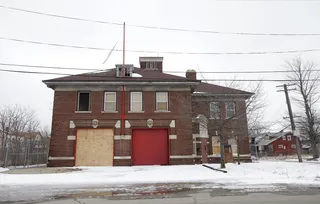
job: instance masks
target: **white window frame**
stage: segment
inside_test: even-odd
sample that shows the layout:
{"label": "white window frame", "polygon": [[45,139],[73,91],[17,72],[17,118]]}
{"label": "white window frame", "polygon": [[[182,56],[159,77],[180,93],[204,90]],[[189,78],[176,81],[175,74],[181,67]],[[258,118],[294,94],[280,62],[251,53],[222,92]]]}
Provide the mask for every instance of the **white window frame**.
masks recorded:
{"label": "white window frame", "polygon": [[[143,111],[142,106],[143,108],[143,94],[142,92],[131,92],[130,95],[130,111],[133,112],[141,112]],[[132,108],[132,106],[133,102],[140,102],[140,110],[138,111],[134,111]],[[137,94],[138,93],[140,94],[140,101],[133,101],[133,95],[133,94]]]}
{"label": "white window frame", "polygon": [[[220,112],[221,114],[220,109],[219,102],[210,102],[210,118],[213,119],[220,119]],[[212,108],[211,110],[212,104],[217,105],[217,112],[212,112]],[[219,115],[216,115],[217,114]]]}
{"label": "white window frame", "polygon": [[[170,105],[168,103],[169,99],[168,101],[169,96],[168,92],[156,92],[156,111],[161,111],[159,112],[163,111],[166,112],[164,111],[169,111],[168,106]],[[166,110],[159,110],[158,107],[158,102],[166,102],[167,105]],[[158,94],[164,94],[162,93],[166,94],[166,101],[158,101]]]}
{"label": "white window frame", "polygon": [[[90,111],[91,111],[91,93],[88,91],[79,91],[77,97],[77,111],[79,111],[80,112],[79,108],[81,107],[79,107],[80,103],[80,94],[83,93],[88,93],[89,95],[89,105],[87,106],[89,106],[87,111]],[[82,111],[82,112],[86,112],[86,111]]]}
{"label": "white window frame", "polygon": [[294,149],[296,149],[296,145],[295,144],[291,144],[291,148]]}
{"label": "white window frame", "polygon": [[286,140],[286,136],[283,136],[282,139],[285,140]]}
{"label": "white window frame", "polygon": [[278,145],[279,150],[280,149],[283,149],[284,147],[284,145]]}
{"label": "white window frame", "polygon": [[287,138],[288,141],[291,141],[292,139],[291,135],[288,135]]}
{"label": "white window frame", "polygon": [[[233,117],[236,113],[236,103],[231,101],[232,102],[226,102],[225,104],[226,118],[227,119]],[[233,110],[233,115],[229,117],[228,114],[228,104],[233,104],[234,106],[235,107],[231,110]]]}
{"label": "white window frame", "polygon": [[[116,92],[104,92],[104,111],[107,112],[116,112],[117,110],[117,96]],[[111,102],[109,103],[114,102],[115,104],[115,110],[106,110],[106,104],[107,102]],[[115,96],[115,100],[113,101],[106,101],[107,97],[105,96],[108,94],[114,94]]]}

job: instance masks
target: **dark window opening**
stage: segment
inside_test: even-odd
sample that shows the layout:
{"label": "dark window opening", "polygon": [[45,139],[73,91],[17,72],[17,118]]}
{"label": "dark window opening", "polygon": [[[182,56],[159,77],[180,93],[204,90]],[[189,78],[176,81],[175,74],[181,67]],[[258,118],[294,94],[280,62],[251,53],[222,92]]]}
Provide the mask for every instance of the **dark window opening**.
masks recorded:
{"label": "dark window opening", "polygon": [[90,111],[90,93],[80,93],[82,92],[78,93],[78,111]]}

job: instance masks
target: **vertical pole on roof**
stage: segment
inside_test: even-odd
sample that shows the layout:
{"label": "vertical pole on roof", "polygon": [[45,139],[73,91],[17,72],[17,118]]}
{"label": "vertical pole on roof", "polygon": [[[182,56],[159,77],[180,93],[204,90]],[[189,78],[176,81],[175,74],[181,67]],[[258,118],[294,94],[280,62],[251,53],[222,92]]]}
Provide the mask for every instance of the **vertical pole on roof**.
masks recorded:
{"label": "vertical pole on roof", "polygon": [[[122,135],[124,135],[125,119],[125,109],[124,111],[125,105],[125,98],[124,89],[124,85],[122,85],[122,106],[121,123],[121,131]],[[125,23],[124,21],[123,28],[123,60],[122,73],[122,77],[126,76],[125,75]]]}

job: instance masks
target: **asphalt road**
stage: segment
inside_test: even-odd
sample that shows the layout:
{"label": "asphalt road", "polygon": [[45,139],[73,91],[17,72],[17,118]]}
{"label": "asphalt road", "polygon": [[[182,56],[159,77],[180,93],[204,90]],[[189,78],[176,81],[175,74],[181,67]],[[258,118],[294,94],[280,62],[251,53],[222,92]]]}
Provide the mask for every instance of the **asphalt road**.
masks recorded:
{"label": "asphalt road", "polygon": [[320,195],[312,193],[311,194],[305,193],[296,194],[288,193],[256,193],[233,195],[222,195],[216,196],[212,195],[212,190],[201,190],[197,192],[184,193],[180,193],[174,194],[169,197],[157,198],[153,198],[121,197],[115,198],[111,197],[103,198],[71,198],[52,201],[38,202],[44,204],[103,204],[107,203],[114,204],[147,204],[151,203],[156,204],[213,204],[217,203],[222,204],[232,204],[234,203],[241,204],[299,204],[303,203],[310,204],[320,204]]}
{"label": "asphalt road", "polygon": [[[266,190],[258,189],[245,190],[241,189],[234,190],[221,188],[193,189],[191,190],[182,186],[176,185],[174,191],[163,191],[163,186],[159,186],[152,186],[156,193],[150,191],[146,193],[150,186],[131,186],[132,190],[120,191],[106,191],[101,189],[99,191],[89,188],[78,191],[74,189],[64,190],[65,193],[51,189],[52,194],[42,194],[48,190],[44,190],[42,193],[39,189],[28,190],[24,188],[18,193],[17,189],[11,188],[7,189],[13,193],[8,197],[2,197],[4,190],[0,195],[0,203],[20,203],[29,204],[33,203],[44,204],[97,204],[103,203],[118,204],[142,204],[146,203],[173,204],[199,204],[226,203],[230,204],[234,203],[243,204],[296,204],[320,204],[320,188],[307,186],[284,186],[280,191],[278,186],[277,190],[266,192]],[[43,196],[35,196],[41,194]],[[22,196],[23,193],[27,196]]]}

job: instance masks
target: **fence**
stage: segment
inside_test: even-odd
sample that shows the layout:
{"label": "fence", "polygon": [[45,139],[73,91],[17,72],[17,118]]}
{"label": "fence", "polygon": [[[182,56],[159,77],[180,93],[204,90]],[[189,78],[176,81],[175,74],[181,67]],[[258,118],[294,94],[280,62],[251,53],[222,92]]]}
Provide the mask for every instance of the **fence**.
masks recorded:
{"label": "fence", "polygon": [[50,142],[49,138],[41,138],[40,140],[26,139],[20,140],[22,139],[8,139],[5,144],[0,145],[0,166],[4,167],[15,166],[15,167],[20,166],[28,166],[33,165],[46,164],[48,159],[49,143]]}

